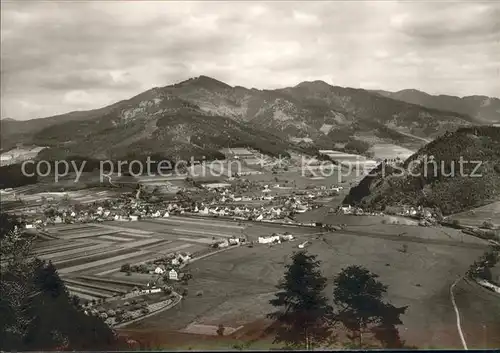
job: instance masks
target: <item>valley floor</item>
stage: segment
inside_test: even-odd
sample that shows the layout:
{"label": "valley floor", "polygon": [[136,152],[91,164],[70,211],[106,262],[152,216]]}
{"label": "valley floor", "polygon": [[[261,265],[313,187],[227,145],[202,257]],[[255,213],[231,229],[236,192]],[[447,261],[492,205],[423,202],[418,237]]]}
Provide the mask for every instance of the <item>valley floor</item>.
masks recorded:
{"label": "valley floor", "polygon": [[[275,286],[283,275],[284,266],[299,243],[307,238],[312,242],[307,251],[317,255],[322,262],[323,274],[330,280],[344,267],[354,264],[361,265],[380,275],[381,281],[389,286],[388,295],[391,302],[396,305],[409,305],[408,310],[402,319],[404,324],[400,329],[401,334],[408,344],[424,348],[461,348],[453,306],[450,297],[450,287],[456,279],[464,274],[470,264],[483,253],[487,245],[468,235],[463,240],[444,234],[439,229],[425,228],[410,226],[379,225],[380,231],[368,227],[362,232],[373,233],[369,236],[357,235],[354,225],[352,231],[319,234],[313,229],[300,228],[286,229],[297,237],[296,241],[272,246],[257,244],[253,247],[240,247],[198,261],[190,265],[193,280],[189,284],[189,294],[181,304],[172,309],[127,327],[126,333],[140,335],[146,332],[162,332],[169,335],[182,331],[184,335],[194,332],[194,328],[211,327],[215,328],[222,323],[227,329],[238,329],[231,336],[235,341],[238,334],[245,336],[246,327],[257,322],[264,328],[263,317],[272,310],[268,302],[274,296]],[[493,303],[473,294],[476,289],[461,286],[456,288],[458,306],[464,310],[465,315],[471,315],[467,306],[476,305],[483,308],[487,330],[493,332],[498,328]],[[253,223],[247,225],[244,231],[251,240],[269,231],[266,225]],[[465,318],[464,329],[474,346],[476,325],[473,317]],[[403,239],[397,233],[407,232],[413,238]],[[257,335],[257,341],[269,342],[269,337]],[[403,243],[409,247],[406,253],[401,250]],[[326,293],[331,293],[332,289],[329,285]],[[471,303],[466,305],[465,297]],[[202,339],[199,334],[195,340]],[[196,296],[197,291],[203,295]]]}

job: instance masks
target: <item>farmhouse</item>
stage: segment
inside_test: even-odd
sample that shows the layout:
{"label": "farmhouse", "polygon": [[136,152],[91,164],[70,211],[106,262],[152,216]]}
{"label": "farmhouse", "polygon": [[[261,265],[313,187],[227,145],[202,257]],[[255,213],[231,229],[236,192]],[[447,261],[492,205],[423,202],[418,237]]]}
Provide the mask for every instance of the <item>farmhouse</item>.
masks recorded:
{"label": "farmhouse", "polygon": [[279,235],[272,235],[270,236],[258,237],[258,242],[262,244],[269,244],[275,242],[281,243],[281,240]]}
{"label": "farmhouse", "polygon": [[157,267],[156,268],[154,271],[155,274],[163,274],[167,271],[165,271],[165,267],[162,265],[161,265]]}
{"label": "farmhouse", "polygon": [[180,253],[175,255],[171,262],[173,264],[171,265],[177,266],[184,263],[188,263],[191,259],[191,256],[188,254],[184,254]]}
{"label": "farmhouse", "polygon": [[230,245],[239,245],[240,243],[240,242],[239,238],[233,237],[234,238],[229,238],[228,241]]}
{"label": "farmhouse", "polygon": [[262,192],[265,193],[271,192],[271,191],[268,186],[269,185],[265,185],[264,190],[263,188]]}
{"label": "farmhouse", "polygon": [[215,243],[214,242],[214,246],[220,248],[224,248],[229,246],[229,241],[226,239],[219,241]]}
{"label": "farmhouse", "polygon": [[208,184],[203,184],[203,187],[209,189],[219,189],[226,188],[231,186],[231,184],[227,183],[206,183]]}
{"label": "farmhouse", "polygon": [[287,233],[280,235],[281,240],[286,241],[290,241],[294,239],[293,235],[287,232]]}
{"label": "farmhouse", "polygon": [[173,269],[172,268],[169,272],[169,279],[172,280],[178,280],[178,275],[177,271],[176,271]]}
{"label": "farmhouse", "polygon": [[307,206],[301,205],[297,207],[295,211],[298,213],[304,213],[308,210]]}

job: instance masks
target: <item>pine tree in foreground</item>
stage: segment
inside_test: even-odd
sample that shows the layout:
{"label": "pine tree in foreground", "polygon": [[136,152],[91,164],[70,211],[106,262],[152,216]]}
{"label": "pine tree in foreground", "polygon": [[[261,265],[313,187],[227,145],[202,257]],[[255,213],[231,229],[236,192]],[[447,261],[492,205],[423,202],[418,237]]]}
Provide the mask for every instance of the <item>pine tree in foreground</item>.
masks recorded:
{"label": "pine tree in foreground", "polygon": [[331,329],[328,320],[331,310],[327,299],[323,294],[327,281],[320,273],[320,264],[315,255],[308,255],[305,251],[295,253],[292,257],[292,263],[287,265],[283,280],[277,287],[279,291],[270,302],[277,310],[267,316],[276,321],[276,332],[275,343],[282,343],[291,348],[303,348],[310,349],[327,343],[331,336]]}
{"label": "pine tree in foreground", "polygon": [[342,323],[346,329],[350,331],[349,337],[353,346],[359,348],[363,347],[363,334],[371,332],[386,348],[402,348],[404,345],[400,338],[396,326],[401,324],[400,315],[404,314],[408,307],[397,307],[383,301],[383,296],[387,290],[387,286],[377,280],[378,275],[372,273],[368,270],[360,266],[353,265],[344,269],[338,274],[334,280],[335,287],[333,292],[334,312],[334,318]]}

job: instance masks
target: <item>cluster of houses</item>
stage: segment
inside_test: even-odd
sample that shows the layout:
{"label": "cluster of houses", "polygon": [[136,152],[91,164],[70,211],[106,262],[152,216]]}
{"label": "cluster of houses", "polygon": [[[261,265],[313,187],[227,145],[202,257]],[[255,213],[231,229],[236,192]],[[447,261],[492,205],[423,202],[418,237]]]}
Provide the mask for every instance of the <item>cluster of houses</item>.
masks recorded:
{"label": "cluster of houses", "polygon": [[214,243],[212,243],[211,247],[216,248],[226,248],[230,246],[236,246],[246,242],[246,238],[231,237],[230,238],[226,238],[214,241]]}
{"label": "cluster of houses", "polygon": [[382,216],[385,214],[400,216],[405,217],[410,217],[420,219],[419,225],[424,226],[428,226],[436,224],[437,220],[440,216],[437,212],[433,212],[433,210],[419,206],[415,208],[410,206],[389,206],[385,208],[384,212],[365,211],[362,208],[349,205],[340,205],[336,210],[331,208],[330,212],[335,213],[347,215],[365,215]]}
{"label": "cluster of houses", "polygon": [[132,272],[159,275],[168,275],[169,280],[178,280],[181,276],[178,271],[182,266],[189,263],[192,259],[192,254],[183,252],[178,252],[180,253],[171,254],[167,256],[147,262],[143,264],[137,265],[130,265],[126,264],[121,267],[121,272],[125,272],[130,273]]}
{"label": "cluster of houses", "polygon": [[340,205],[337,210],[330,210],[331,213],[337,213],[345,215],[365,215],[365,213],[362,208],[349,205]]}
{"label": "cluster of houses", "polygon": [[[243,207],[233,206],[220,206],[212,205],[210,206],[206,206],[202,208],[196,208],[192,211],[201,215],[207,215],[225,217],[231,217],[244,220],[254,220],[258,221],[267,220],[284,219],[288,218],[292,221],[290,217],[293,209],[283,206],[261,206],[257,207],[247,206]],[[304,212],[311,208],[301,205],[294,209],[298,212]]]}
{"label": "cluster of houses", "polygon": [[149,204],[141,200],[126,204],[114,202],[112,206],[99,206],[90,204],[77,208],[70,206],[55,206],[40,210],[34,214],[26,214],[26,228],[42,228],[46,226],[55,224],[90,223],[108,221],[137,221],[141,219],[160,218],[165,218],[175,214],[197,214],[207,216],[231,217],[245,220],[255,220],[260,221],[265,220],[288,219],[290,223],[294,221],[289,217],[294,213],[304,213],[312,207],[297,200],[286,200],[282,206],[238,206],[232,205],[220,206],[213,202],[209,204],[183,204],[174,202],[165,204]]}
{"label": "cluster of houses", "polygon": [[404,206],[389,206],[385,208],[385,213],[390,214],[409,217],[428,219],[436,218],[437,214],[430,209],[421,206],[415,207],[402,205]]}
{"label": "cluster of houses", "polygon": [[26,214],[26,228],[42,228],[49,225],[59,224],[64,223],[68,224],[77,223],[90,223],[108,221],[137,221],[142,218],[152,218],[169,217],[171,210],[177,209],[176,205],[160,206],[149,206],[141,201],[130,204],[125,204],[119,200],[115,200],[111,205],[105,206],[98,206],[93,204],[79,205],[80,207],[55,205],[40,210],[34,214]]}
{"label": "cluster of houses", "polygon": [[[106,221],[137,221],[141,219],[158,218],[163,218],[178,214],[196,214],[204,216],[230,217],[237,219],[257,221],[283,221],[287,223],[294,223],[293,214],[302,213],[317,207],[315,199],[340,192],[341,188],[335,186],[314,188],[300,191],[287,186],[273,185],[258,186],[260,191],[254,196],[242,195],[234,191],[233,185],[227,184],[221,184],[211,189],[215,197],[204,198],[205,202],[195,202],[190,198],[185,199],[179,198],[173,200],[161,202],[154,202],[132,197],[123,197],[96,202],[73,205],[69,202],[62,202],[46,204],[37,207],[24,214],[27,228],[43,228],[49,225],[65,223],[90,223]],[[277,188],[294,190],[293,193],[281,193],[270,192]],[[251,203],[257,200],[263,200],[268,202]]]}
{"label": "cluster of houses", "polygon": [[264,236],[258,237],[258,243],[263,244],[279,244],[286,241],[291,241],[295,239],[291,233],[286,232],[283,234],[273,233],[272,235],[268,236]]}

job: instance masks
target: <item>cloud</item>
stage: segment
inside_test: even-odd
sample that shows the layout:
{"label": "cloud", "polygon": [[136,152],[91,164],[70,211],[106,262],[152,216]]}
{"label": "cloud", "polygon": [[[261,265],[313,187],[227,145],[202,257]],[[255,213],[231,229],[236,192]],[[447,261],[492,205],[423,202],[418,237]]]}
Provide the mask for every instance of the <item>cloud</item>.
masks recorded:
{"label": "cloud", "polygon": [[393,90],[416,88],[432,93],[463,95],[480,94],[498,96],[500,91],[499,5],[495,3],[431,2],[163,2],[43,2],[1,2],[1,64],[2,116],[20,119],[36,118],[81,109],[91,109],[125,99],[155,86],[164,86],[198,75],[209,75],[233,85],[261,88],[273,88],[295,85],[301,81],[320,79],[335,85]]}
{"label": "cloud", "polygon": [[495,37],[500,40],[499,29],[500,7],[495,4],[468,2],[470,3],[458,2],[456,3],[440,4],[431,11],[425,11],[425,7],[417,3],[411,4],[415,7],[412,9],[423,16],[416,17],[407,12],[395,15],[392,19],[392,24],[394,28],[403,32],[407,35],[428,44],[435,43],[444,44],[461,43],[473,41],[488,41]]}

